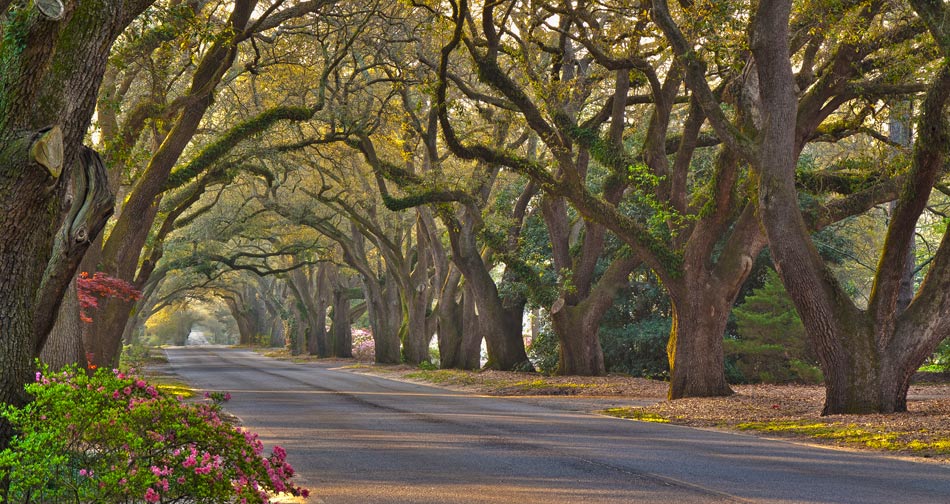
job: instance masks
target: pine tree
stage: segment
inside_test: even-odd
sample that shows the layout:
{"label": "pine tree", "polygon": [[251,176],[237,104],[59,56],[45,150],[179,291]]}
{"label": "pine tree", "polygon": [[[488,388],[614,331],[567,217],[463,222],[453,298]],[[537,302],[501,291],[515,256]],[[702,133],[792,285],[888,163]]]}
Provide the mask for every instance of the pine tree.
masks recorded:
{"label": "pine tree", "polygon": [[727,355],[735,360],[737,367],[747,381],[754,382],[779,383],[794,382],[814,383],[821,381],[821,372],[814,366],[815,360],[806,344],[804,328],[792,302],[775,271],[770,269],[763,286],[753,291],[733,312],[738,328],[738,339],[726,339],[725,347]]}

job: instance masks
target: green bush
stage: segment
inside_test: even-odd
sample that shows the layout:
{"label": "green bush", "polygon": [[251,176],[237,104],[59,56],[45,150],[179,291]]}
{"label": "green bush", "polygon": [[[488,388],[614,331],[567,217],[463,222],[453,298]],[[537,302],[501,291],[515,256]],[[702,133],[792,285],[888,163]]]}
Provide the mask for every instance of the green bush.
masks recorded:
{"label": "green bush", "polygon": [[557,336],[550,327],[550,324],[545,324],[543,328],[535,339],[531,340],[527,347],[527,353],[531,361],[539,372],[546,374],[553,374],[557,369],[559,362],[559,342]]}
{"label": "green bush", "polygon": [[942,341],[934,352],[925,362],[921,369],[923,371],[940,373],[950,371],[950,338],[949,338]]}
{"label": "green bush", "polygon": [[309,492],[290,483],[293,472],[281,447],[275,446],[270,456],[263,455],[263,445],[255,434],[221,421],[218,404],[189,404],[163,393],[140,378],[115,370],[111,372],[99,370],[93,377],[75,369],[52,374],[37,371],[35,382],[25,386],[33,401],[22,407],[4,406],[0,412],[18,433],[7,449],[0,453],[0,478],[9,482],[7,502],[64,502],[87,503],[190,502],[199,503],[268,502],[269,496],[281,492],[304,496]]}
{"label": "green bush", "polygon": [[671,327],[671,319],[659,316],[652,316],[618,328],[606,327],[601,329],[600,338],[604,353],[607,371],[657,379],[669,379],[669,362],[666,351]]}

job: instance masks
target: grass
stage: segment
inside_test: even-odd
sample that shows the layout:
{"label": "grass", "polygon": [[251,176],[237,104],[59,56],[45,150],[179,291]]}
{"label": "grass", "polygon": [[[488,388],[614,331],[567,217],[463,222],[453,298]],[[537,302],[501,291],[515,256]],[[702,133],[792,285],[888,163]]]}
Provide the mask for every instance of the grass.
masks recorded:
{"label": "grass", "polygon": [[164,393],[174,396],[180,396],[186,399],[194,397],[196,391],[184,382],[172,376],[166,375],[152,375],[148,377],[148,382],[155,386],[159,390]]}
{"label": "grass", "polygon": [[655,413],[649,412],[642,408],[632,407],[619,407],[617,408],[612,408],[602,411],[603,414],[619,418],[628,419],[645,422],[658,423],[672,423],[669,419],[663,417]]}
{"label": "grass", "polygon": [[[801,420],[782,420],[724,423],[718,426],[737,430],[769,434],[801,440],[807,440],[844,446],[910,454],[925,457],[950,457],[950,437],[934,437],[932,432],[925,429],[911,430],[888,430],[879,425],[864,425],[834,421],[815,421],[803,419]],[[681,418],[670,418],[643,408],[631,407],[605,409],[602,413],[610,416],[637,421],[659,423],[680,423]]]}
{"label": "grass", "polygon": [[735,425],[740,430],[756,431],[779,434],[791,434],[818,440],[829,440],[848,445],[855,445],[880,450],[917,452],[923,454],[950,455],[950,439],[932,439],[924,441],[918,438],[927,432],[913,431],[886,431],[879,429],[868,428],[852,423],[847,424],[839,422],[813,422],[776,421],[772,422],[746,422]]}
{"label": "grass", "polygon": [[449,369],[438,369],[436,370],[419,370],[408,373],[404,375],[406,378],[420,380],[435,384],[444,385],[475,385],[483,382],[476,379],[475,373],[469,371]]}

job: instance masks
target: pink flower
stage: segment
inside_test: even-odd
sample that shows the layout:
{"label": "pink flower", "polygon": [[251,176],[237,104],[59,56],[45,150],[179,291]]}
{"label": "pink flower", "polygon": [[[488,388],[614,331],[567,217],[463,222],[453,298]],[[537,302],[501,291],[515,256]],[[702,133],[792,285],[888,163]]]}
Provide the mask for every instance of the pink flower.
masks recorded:
{"label": "pink flower", "polygon": [[160,498],[160,494],[152,488],[148,488],[145,493],[144,497],[147,502],[154,503],[159,502]]}
{"label": "pink flower", "polygon": [[186,460],[182,462],[182,466],[186,468],[191,467],[196,465],[196,459],[194,454],[191,454]]}
{"label": "pink flower", "polygon": [[139,388],[145,388],[147,384],[145,384],[147,383],[143,380],[140,379],[135,382],[135,386]]}
{"label": "pink flower", "polygon": [[128,386],[124,388],[123,391],[125,394],[126,395],[130,395],[132,391],[131,387],[128,387]]}

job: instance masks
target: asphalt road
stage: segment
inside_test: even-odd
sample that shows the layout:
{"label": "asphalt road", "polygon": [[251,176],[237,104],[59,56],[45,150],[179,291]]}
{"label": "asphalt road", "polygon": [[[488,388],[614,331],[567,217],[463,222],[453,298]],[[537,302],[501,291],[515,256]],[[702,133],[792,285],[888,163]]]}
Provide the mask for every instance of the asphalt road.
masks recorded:
{"label": "asphalt road", "polygon": [[333,504],[404,503],[697,503],[720,502],[819,503],[950,503],[950,466],[911,462],[878,455],[819,448],[737,434],[615,419],[516,400],[486,397],[330,369],[329,364],[295,364],[266,358],[249,351],[210,347],[168,348],[172,371],[202,390],[231,392],[233,398],[225,407],[270,444],[284,445],[298,474],[297,482],[310,488],[314,495],[308,502]]}

